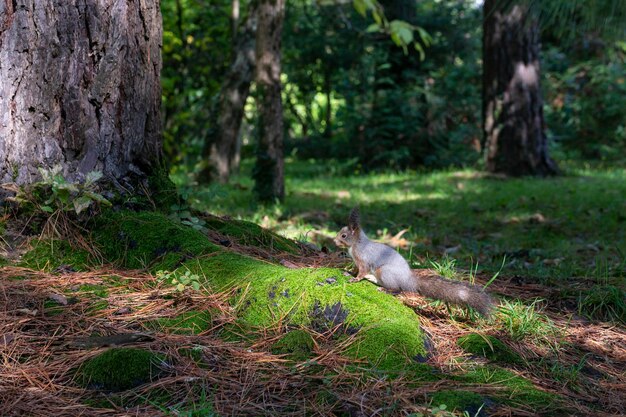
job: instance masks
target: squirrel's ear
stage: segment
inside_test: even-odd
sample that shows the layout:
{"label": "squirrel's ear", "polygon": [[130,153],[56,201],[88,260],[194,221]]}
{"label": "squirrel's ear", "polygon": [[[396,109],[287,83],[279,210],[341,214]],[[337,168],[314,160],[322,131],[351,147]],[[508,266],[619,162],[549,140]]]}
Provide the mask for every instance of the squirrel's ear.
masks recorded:
{"label": "squirrel's ear", "polygon": [[356,208],[353,208],[350,214],[348,224],[350,229],[354,231],[355,230],[359,229],[360,225],[360,215],[358,207],[354,207]]}

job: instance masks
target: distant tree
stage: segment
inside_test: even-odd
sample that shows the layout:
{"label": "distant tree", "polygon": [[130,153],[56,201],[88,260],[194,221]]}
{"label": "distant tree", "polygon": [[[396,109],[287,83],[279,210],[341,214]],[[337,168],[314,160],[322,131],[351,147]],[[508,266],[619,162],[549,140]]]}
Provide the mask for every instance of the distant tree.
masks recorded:
{"label": "distant tree", "polygon": [[[211,113],[209,129],[204,143],[202,155],[203,161],[203,167],[198,178],[200,182],[207,183],[216,180],[223,183],[227,182],[234,168],[238,167],[239,155],[239,149],[238,142],[245,104],[249,94],[250,86],[255,77],[257,13],[257,2],[253,1],[250,5],[245,21],[238,31],[233,44],[233,54],[232,63],[227,73]],[[235,11],[233,15],[233,31],[236,26]],[[236,10],[235,2],[232,7]]]}
{"label": "distant tree", "polygon": [[509,1],[495,0],[486,0],[484,4],[483,39],[483,119],[484,139],[486,150],[486,166],[488,171],[514,176],[537,175],[543,176],[556,174],[559,169],[548,153],[548,141],[545,130],[540,78],[540,36],[538,22],[529,12],[528,5],[520,4],[511,5]]}
{"label": "distant tree", "polygon": [[253,173],[255,184],[254,190],[258,198],[265,201],[282,200],[284,196],[283,125],[283,118],[281,94],[281,40],[285,9],[285,0],[258,0],[258,23],[256,41],[256,76],[257,104],[259,112],[258,123],[258,133],[257,158]]}
{"label": "distant tree", "polygon": [[159,2],[155,0],[135,1],[126,0],[114,2],[99,0],[85,2],[41,0],[0,1],[0,182],[30,183],[40,178],[38,168],[51,168],[59,164],[67,178],[76,179],[92,171],[101,171],[110,182],[125,187],[135,185],[161,166],[161,93],[160,82],[162,33]]}

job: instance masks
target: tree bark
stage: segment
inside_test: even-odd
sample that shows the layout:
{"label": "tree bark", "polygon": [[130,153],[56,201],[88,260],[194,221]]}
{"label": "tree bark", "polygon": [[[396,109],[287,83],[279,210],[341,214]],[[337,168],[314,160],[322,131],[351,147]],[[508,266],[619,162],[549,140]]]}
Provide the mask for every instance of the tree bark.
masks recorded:
{"label": "tree bark", "polygon": [[109,180],[115,183],[128,183],[133,178],[144,178],[161,163],[160,81],[162,33],[159,2],[155,0],[0,0],[0,182],[31,183],[39,178],[38,169],[62,165],[64,176],[73,181],[92,171],[102,171]]}
{"label": "tree bark", "polygon": [[210,126],[204,146],[202,155],[205,162],[203,169],[199,174],[198,179],[202,184],[217,180],[223,183],[227,182],[232,171],[237,168],[239,157],[239,135],[246,101],[249,94],[250,85],[254,78],[256,62],[255,50],[256,44],[257,17],[256,2],[251,2],[247,18],[236,38],[234,49],[233,61],[223,83],[210,117]]}
{"label": "tree bark", "polygon": [[486,0],[484,4],[483,37],[483,126],[486,151],[486,167],[488,171],[512,176],[535,175],[545,176],[558,173],[558,168],[548,153],[548,141],[545,133],[542,96],[541,96],[539,55],[540,51],[539,29],[536,21],[531,18],[523,6],[517,5],[507,6],[507,2],[499,0]]}
{"label": "tree bark", "polygon": [[285,7],[285,0],[259,0],[258,23],[256,43],[256,53],[257,69],[256,74],[257,104],[259,111],[257,159],[253,175],[255,182],[255,192],[260,200],[267,201],[282,200],[284,196],[283,126],[283,119],[281,95],[281,54],[280,49]]}

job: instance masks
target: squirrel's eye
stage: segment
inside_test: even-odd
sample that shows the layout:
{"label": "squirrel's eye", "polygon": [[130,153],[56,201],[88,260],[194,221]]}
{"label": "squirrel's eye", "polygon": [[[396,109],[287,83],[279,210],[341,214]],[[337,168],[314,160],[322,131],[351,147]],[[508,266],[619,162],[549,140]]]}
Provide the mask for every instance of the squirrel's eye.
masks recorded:
{"label": "squirrel's eye", "polygon": [[347,236],[345,233],[341,235],[342,238],[346,238]]}

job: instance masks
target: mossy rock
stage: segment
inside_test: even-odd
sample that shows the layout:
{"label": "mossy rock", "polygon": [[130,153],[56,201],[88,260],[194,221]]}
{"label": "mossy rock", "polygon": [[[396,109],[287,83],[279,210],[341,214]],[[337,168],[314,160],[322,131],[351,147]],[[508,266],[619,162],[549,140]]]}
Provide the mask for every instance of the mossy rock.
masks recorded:
{"label": "mossy rock", "polygon": [[94,235],[107,259],[121,262],[128,267],[141,267],[150,264],[152,270],[167,269],[176,274],[184,274],[188,271],[201,277],[203,286],[215,292],[240,287],[242,292],[232,299],[232,304],[238,306],[238,324],[244,328],[269,327],[281,322],[292,327],[320,326],[325,319],[330,327],[340,324],[345,334],[351,334],[360,329],[357,339],[346,352],[349,356],[369,360],[373,365],[382,369],[401,369],[408,362],[426,353],[418,318],[415,313],[392,296],[379,291],[369,282],[349,284],[341,270],[329,268],[313,268],[291,269],[232,252],[225,248],[214,245],[200,232],[185,226],[159,213],[147,212],[121,212],[108,214]]}
{"label": "mossy rock", "polygon": [[254,223],[240,220],[226,220],[213,216],[204,218],[208,229],[217,231],[243,245],[261,247],[267,250],[292,253],[299,253],[299,246],[294,242],[288,239],[278,235]]}
{"label": "mossy rock", "polygon": [[488,401],[478,394],[470,391],[456,390],[442,390],[433,394],[431,398],[431,405],[438,407],[445,405],[447,410],[454,411],[461,411],[466,412],[471,416],[478,416],[484,406]]}
{"label": "mossy rock", "polygon": [[483,335],[475,333],[471,333],[458,338],[457,344],[467,352],[475,355],[484,357],[492,361],[507,364],[515,364],[517,365],[525,363],[519,355],[515,353],[505,344],[494,336],[488,335]]}
{"label": "mossy rock", "polygon": [[158,378],[162,372],[159,365],[164,359],[163,355],[159,355],[145,350],[133,348],[112,348],[84,362],[77,371],[77,381],[84,387],[109,391],[121,391],[130,389]]}
{"label": "mossy rock", "polygon": [[304,330],[291,330],[281,337],[278,341],[273,344],[271,351],[276,354],[286,354],[287,357],[295,361],[303,361],[309,359],[312,355],[313,349],[315,345],[315,342],[312,336]]}
{"label": "mossy rock", "polygon": [[21,266],[34,269],[46,271],[53,271],[59,268],[67,268],[79,271],[87,270],[91,263],[90,258],[90,254],[84,250],[72,247],[68,242],[60,240],[53,239],[51,240],[33,240],[31,244],[31,249],[23,255],[19,264]]}
{"label": "mossy rock", "polygon": [[142,268],[150,266],[153,271],[160,270],[173,270],[187,259],[217,251],[219,247],[210,242],[201,232],[169,218],[162,213],[152,212],[111,211],[102,215],[98,224],[94,229],[94,238],[105,257],[108,261],[120,263],[124,266],[131,268]]}

